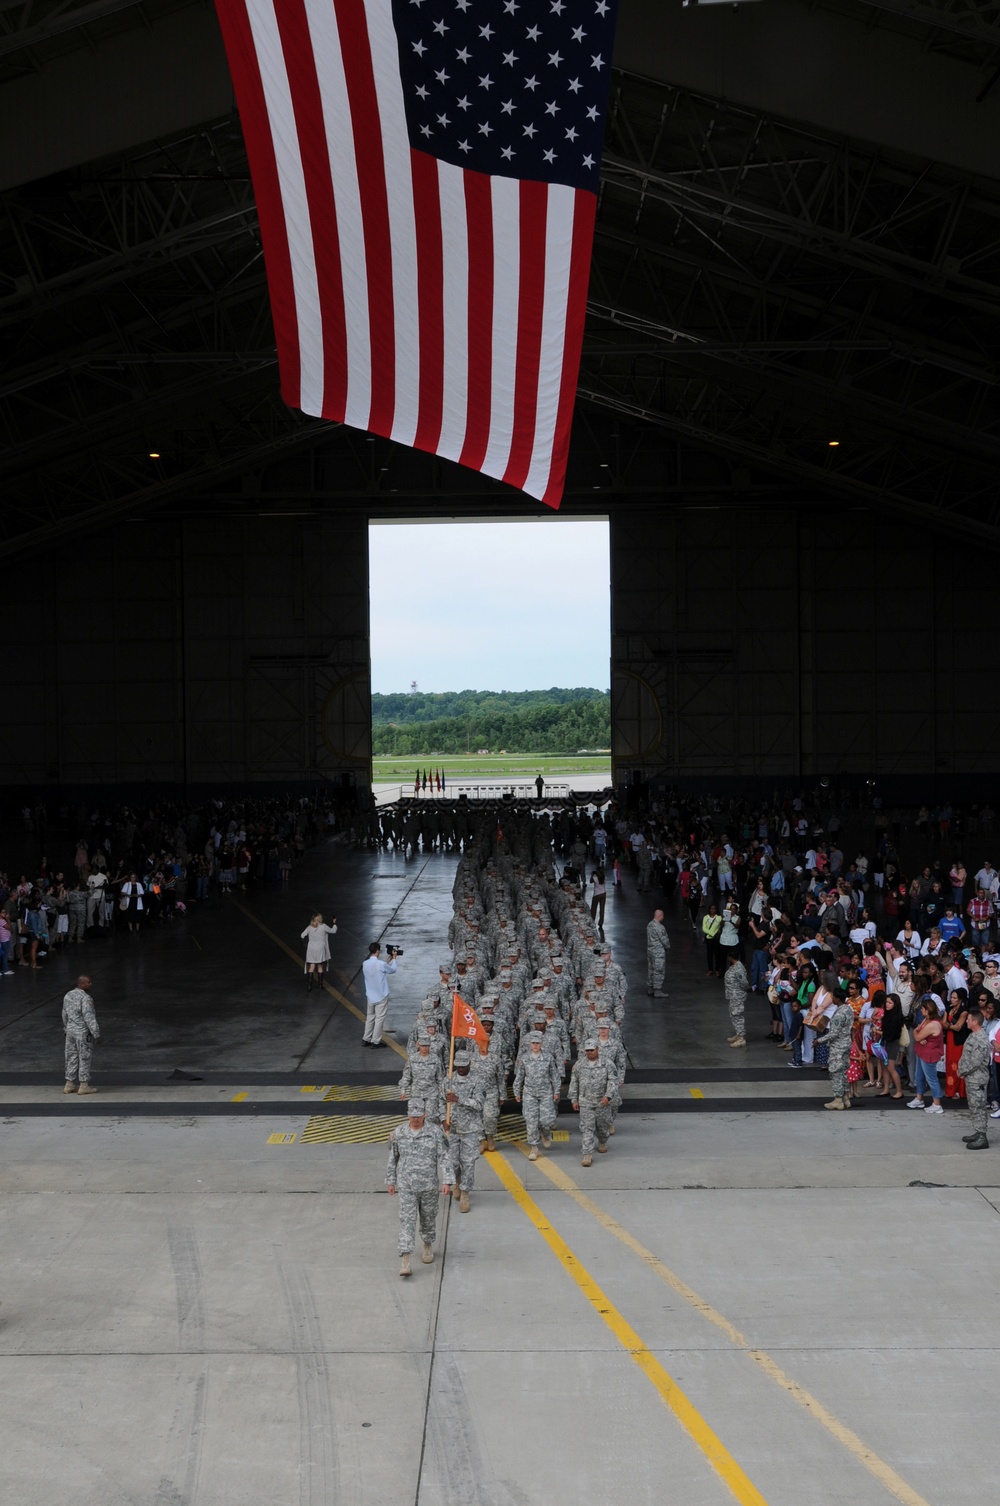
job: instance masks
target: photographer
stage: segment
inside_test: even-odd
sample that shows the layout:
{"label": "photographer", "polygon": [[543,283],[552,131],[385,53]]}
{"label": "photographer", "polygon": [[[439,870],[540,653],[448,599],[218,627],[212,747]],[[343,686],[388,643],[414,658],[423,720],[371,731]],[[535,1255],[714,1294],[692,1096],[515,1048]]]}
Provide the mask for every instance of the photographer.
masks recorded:
{"label": "photographer", "polygon": [[388,962],[381,960],[381,946],[377,941],[369,945],[367,958],[362,967],[367,1001],[367,1014],[362,1046],[385,1050],[386,1043],[381,1038],[390,995],[388,977],[397,971],[396,957],[400,949],[388,947]]}

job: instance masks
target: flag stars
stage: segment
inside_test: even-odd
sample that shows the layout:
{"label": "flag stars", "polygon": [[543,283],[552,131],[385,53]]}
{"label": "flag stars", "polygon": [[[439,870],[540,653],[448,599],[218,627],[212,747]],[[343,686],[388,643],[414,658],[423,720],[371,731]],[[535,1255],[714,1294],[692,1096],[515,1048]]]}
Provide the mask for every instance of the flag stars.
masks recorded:
{"label": "flag stars", "polygon": [[429,92],[425,86],[422,85],[417,87],[415,92],[418,98],[422,100],[427,100]]}
{"label": "flag stars", "polygon": [[430,137],[431,133],[431,127],[425,124],[420,127],[421,133],[423,135],[426,137]]}
{"label": "flag stars", "polygon": [[525,79],[525,87],[532,92],[539,87],[539,82],[535,76],[532,76]]}
{"label": "flag stars", "polygon": [[463,14],[470,8],[471,0],[456,0],[456,6]]}
{"label": "flag stars", "polygon": [[503,63],[508,66],[512,67],[517,60],[517,56],[512,51],[507,53],[503,54]]}
{"label": "flag stars", "polygon": [[593,122],[596,122],[599,113],[597,107],[592,105],[586,112],[588,119]]}
{"label": "flag stars", "polygon": [[520,7],[516,2],[516,0],[505,0],[504,7],[505,12],[513,16]]}
{"label": "flag stars", "polygon": [[427,49],[425,44],[418,40],[412,44],[414,52],[421,58]]}
{"label": "flag stars", "polygon": [[489,90],[493,84],[492,78],[488,74],[479,78],[479,83],[480,87]]}
{"label": "flag stars", "polygon": [[546,163],[550,165],[554,163],[556,155],[555,151],[551,148],[544,151],[543,156]]}
{"label": "flag stars", "polygon": [[493,133],[493,127],[487,122],[479,125],[478,129],[480,134],[482,134],[488,138],[489,135]]}
{"label": "flag stars", "polygon": [[578,133],[575,128],[571,127],[566,129],[565,135],[566,139],[572,142],[576,140]]}
{"label": "flag stars", "polygon": [[444,68],[443,69],[435,71],[435,77],[439,83],[443,84],[448,80],[449,76]]}
{"label": "flag stars", "polygon": [[516,107],[513,101],[512,100],[502,103],[501,109],[503,114],[511,115]]}
{"label": "flag stars", "polygon": [[443,128],[447,128],[450,123],[450,120],[446,113],[441,115],[437,116],[437,121]]}
{"label": "flag stars", "polygon": [[592,67],[599,70],[603,67],[604,63],[603,56],[597,55],[592,56]]}
{"label": "flag stars", "polygon": [[494,34],[494,30],[487,22],[487,24],[479,28],[479,35],[488,41]]}
{"label": "flag stars", "polygon": [[501,156],[504,157],[507,161],[511,161],[514,154],[514,149],[508,146],[501,150]]}
{"label": "flag stars", "polygon": [[468,98],[463,96],[463,97],[457,100],[456,103],[458,108],[464,111],[468,110],[470,107],[470,102]]}
{"label": "flag stars", "polygon": [[537,128],[533,124],[529,123],[523,127],[523,134],[531,140],[537,132]]}
{"label": "flag stars", "polygon": [[549,55],[548,61],[551,66],[557,67],[561,64],[562,58],[560,53],[557,51],[554,53]]}
{"label": "flag stars", "polygon": [[558,112],[559,108],[555,101],[553,101],[546,104],[546,114],[550,115],[554,117]]}
{"label": "flag stars", "polygon": [[443,19],[435,23],[433,27],[434,32],[443,37],[444,33],[449,29]]}
{"label": "flag stars", "polygon": [[459,148],[462,152],[467,153],[471,150],[471,144],[467,141],[462,141],[457,144]]}
{"label": "flag stars", "polygon": [[587,34],[582,27],[578,26],[572,30],[572,38],[574,41],[581,42]]}
{"label": "flag stars", "polygon": [[588,169],[592,169],[594,166],[594,157],[589,154],[583,157],[583,166]]}
{"label": "flag stars", "polygon": [[569,81],[568,85],[569,91],[575,94],[579,92],[581,87],[579,79],[573,79]]}
{"label": "flag stars", "polygon": [[566,7],[562,0],[553,0],[550,8],[552,13],[559,16]]}
{"label": "flag stars", "polygon": [[528,29],[526,33],[526,38],[531,41],[537,41],[541,34],[539,28],[535,25]]}
{"label": "flag stars", "polygon": [[602,17],[606,16],[609,9],[609,5],[606,0],[599,0],[595,8],[596,14]]}
{"label": "flag stars", "polygon": [[467,63],[471,55],[467,49],[463,47],[456,52],[456,59],[463,63]]}

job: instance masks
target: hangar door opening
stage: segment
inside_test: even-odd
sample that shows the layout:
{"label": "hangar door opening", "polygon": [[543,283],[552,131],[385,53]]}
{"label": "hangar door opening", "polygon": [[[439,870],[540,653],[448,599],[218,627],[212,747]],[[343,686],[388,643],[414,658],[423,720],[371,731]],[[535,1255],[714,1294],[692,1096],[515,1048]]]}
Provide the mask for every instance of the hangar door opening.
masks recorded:
{"label": "hangar door opening", "polygon": [[369,541],[373,786],[380,801],[414,793],[419,779],[421,796],[460,790],[531,789],[540,774],[550,794],[571,788],[600,788],[610,783],[610,569],[608,520],[559,516],[542,519],[398,522],[371,521]]}

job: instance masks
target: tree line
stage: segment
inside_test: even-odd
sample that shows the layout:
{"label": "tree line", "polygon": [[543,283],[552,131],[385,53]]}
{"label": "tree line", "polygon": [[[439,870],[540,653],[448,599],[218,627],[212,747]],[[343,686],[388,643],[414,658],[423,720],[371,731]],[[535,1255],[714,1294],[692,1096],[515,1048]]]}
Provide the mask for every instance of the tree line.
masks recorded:
{"label": "tree line", "polygon": [[[494,752],[567,754],[610,746],[610,694],[592,689],[552,691],[507,692],[468,691],[415,696],[373,695],[373,752],[377,755],[401,755],[463,754],[484,749]],[[397,703],[421,702],[408,718],[392,713]],[[457,703],[463,708],[458,712],[451,710]]]}

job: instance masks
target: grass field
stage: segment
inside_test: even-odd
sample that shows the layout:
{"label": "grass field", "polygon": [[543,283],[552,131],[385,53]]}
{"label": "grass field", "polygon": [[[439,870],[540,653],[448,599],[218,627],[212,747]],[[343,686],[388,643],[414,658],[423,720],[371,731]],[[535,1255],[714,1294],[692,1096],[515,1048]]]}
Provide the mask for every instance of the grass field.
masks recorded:
{"label": "grass field", "polygon": [[421,770],[442,769],[447,778],[478,778],[485,781],[511,776],[534,779],[540,772],[545,778],[573,780],[575,775],[606,772],[610,782],[611,755],[488,754],[480,756],[430,755],[423,757],[407,757],[380,756],[373,759],[373,782],[412,782],[418,764]]}

